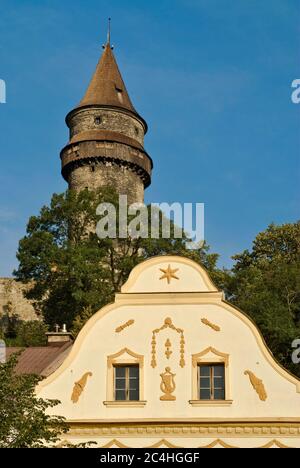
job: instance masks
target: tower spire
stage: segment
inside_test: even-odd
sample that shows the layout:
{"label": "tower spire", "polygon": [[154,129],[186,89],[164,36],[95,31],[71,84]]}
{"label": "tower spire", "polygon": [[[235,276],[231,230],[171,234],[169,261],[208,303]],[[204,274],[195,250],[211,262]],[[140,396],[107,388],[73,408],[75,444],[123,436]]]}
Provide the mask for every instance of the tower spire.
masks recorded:
{"label": "tower spire", "polygon": [[111,45],[111,17],[109,17],[108,20],[108,26],[107,35],[107,39],[105,45],[104,43],[102,47],[103,49],[110,48],[112,51],[114,48],[115,47]]}
{"label": "tower spire", "polygon": [[111,28],[111,18],[108,18],[108,23],[107,38],[107,45],[111,46],[110,45],[110,44]]}
{"label": "tower spire", "polygon": [[111,46],[110,45],[111,41],[111,19],[109,16],[108,21],[108,26],[107,41],[107,45]]}

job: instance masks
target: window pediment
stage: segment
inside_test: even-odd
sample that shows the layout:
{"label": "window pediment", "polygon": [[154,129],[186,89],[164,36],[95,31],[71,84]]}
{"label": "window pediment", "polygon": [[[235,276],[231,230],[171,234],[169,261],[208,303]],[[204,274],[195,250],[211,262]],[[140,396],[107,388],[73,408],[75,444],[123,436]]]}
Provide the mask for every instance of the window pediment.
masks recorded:
{"label": "window pediment", "polygon": [[116,353],[107,357],[108,367],[112,367],[114,363],[136,363],[141,365],[139,366],[143,366],[144,362],[144,356],[136,353],[132,351],[128,348],[123,348],[123,349]]}
{"label": "window pediment", "polygon": [[214,362],[224,362],[226,367],[228,367],[229,363],[229,354],[224,353],[219,351],[212,347],[209,347],[204,350],[203,351],[196,354],[192,355],[192,361],[193,367],[196,367],[198,363],[203,361],[209,362],[207,361]]}

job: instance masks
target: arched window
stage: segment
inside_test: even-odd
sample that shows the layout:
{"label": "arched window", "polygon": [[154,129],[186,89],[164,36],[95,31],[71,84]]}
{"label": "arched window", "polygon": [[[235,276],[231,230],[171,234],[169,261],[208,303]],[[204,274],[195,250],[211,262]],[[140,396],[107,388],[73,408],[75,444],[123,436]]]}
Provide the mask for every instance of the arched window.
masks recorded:
{"label": "arched window", "polygon": [[229,355],[221,352],[211,347],[210,347],[192,356],[192,400],[189,402],[194,406],[210,405],[221,406],[231,405],[232,401],[230,398],[229,363]]}
{"label": "arched window", "polygon": [[127,348],[125,348],[115,354],[107,357],[107,400],[103,403],[109,407],[131,406],[136,407],[144,406],[147,402],[143,400],[144,396],[144,356],[135,353]]}

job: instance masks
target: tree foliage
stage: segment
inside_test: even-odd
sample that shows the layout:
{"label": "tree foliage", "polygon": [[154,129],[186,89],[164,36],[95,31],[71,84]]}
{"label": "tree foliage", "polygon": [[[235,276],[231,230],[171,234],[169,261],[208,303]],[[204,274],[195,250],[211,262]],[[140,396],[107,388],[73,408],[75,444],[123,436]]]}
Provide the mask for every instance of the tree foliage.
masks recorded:
{"label": "tree foliage", "polygon": [[230,300],[253,318],[259,327],[273,353],[282,364],[291,371],[300,376],[300,367],[293,364],[291,358],[291,343],[300,336],[300,222],[292,224],[286,224],[279,226],[273,224],[268,227],[266,231],[260,233],[254,241],[252,251],[247,250],[238,255],[234,256],[235,264],[232,271],[226,278],[226,288]]}
{"label": "tree foliage", "polygon": [[99,218],[96,213],[98,205],[103,202],[114,204],[119,220],[119,208],[117,195],[113,189],[107,188],[96,191],[85,190],[79,193],[71,191],[58,195],[53,195],[50,206],[44,206],[39,215],[30,218],[27,228],[27,234],[20,242],[18,252],[19,267],[15,274],[17,280],[33,285],[26,295],[33,301],[37,310],[41,312],[46,323],[51,326],[66,323],[68,327],[78,331],[80,324],[85,323],[87,311],[94,313],[103,306],[113,301],[115,293],[119,291],[133,268],[139,263],[148,258],[159,255],[181,255],[188,256],[201,263],[213,273],[216,269],[217,255],[208,253],[208,247],[204,246],[196,251],[187,250],[188,239],[183,233],[181,238],[174,238],[174,226],[171,222],[171,236],[167,240],[160,235],[158,239],[144,238],[133,238],[99,239],[94,229]]}
{"label": "tree foliage", "polygon": [[54,446],[58,441],[60,436],[68,431],[68,427],[65,422],[64,418],[57,416],[50,416],[46,414],[46,409],[55,407],[60,401],[52,400],[44,400],[35,396],[35,388],[40,378],[33,375],[17,375],[14,370],[19,355],[12,355],[5,364],[0,364],[0,448],[40,448],[45,446]]}
{"label": "tree foliage", "polygon": [[13,337],[7,338],[6,334],[4,334],[4,338],[8,346],[21,347],[29,347],[46,346],[47,342],[46,332],[48,331],[48,327],[44,323],[43,321],[34,320],[32,321],[18,321],[15,328],[15,336]]}

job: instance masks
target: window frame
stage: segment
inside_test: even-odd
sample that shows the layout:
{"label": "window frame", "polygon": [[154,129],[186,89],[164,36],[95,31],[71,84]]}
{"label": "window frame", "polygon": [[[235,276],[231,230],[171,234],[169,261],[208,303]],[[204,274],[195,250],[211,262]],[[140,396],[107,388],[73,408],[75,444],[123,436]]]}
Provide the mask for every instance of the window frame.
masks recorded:
{"label": "window frame", "polygon": [[[188,402],[193,406],[230,406],[233,402],[231,398],[230,375],[230,355],[219,351],[212,347],[210,347],[196,354],[192,354],[192,399]],[[203,365],[211,366],[223,363],[225,372],[224,376],[225,394],[225,400],[200,400],[200,387],[198,366]]]}
{"label": "window frame", "polygon": [[[144,399],[144,356],[136,353],[127,348],[123,348],[123,349],[116,353],[112,355],[107,356],[107,388],[106,395],[107,399],[102,403],[108,407],[115,407],[126,406],[139,407],[143,406],[147,403]],[[115,400],[115,373],[114,368],[118,366],[131,366],[134,365],[139,365],[139,400]]]}
{"label": "window frame", "polygon": [[[113,365],[114,371],[114,401],[128,402],[131,401],[139,402],[140,400],[140,368],[139,364],[115,364]],[[125,391],[126,399],[124,400],[117,400],[116,395],[117,388],[116,387],[117,382],[116,371],[117,368],[125,368]],[[136,367],[138,370],[138,389],[139,399],[137,400],[130,399],[130,373],[129,369],[133,367]]]}
{"label": "window frame", "polygon": [[[197,363],[197,367],[198,381],[197,380],[198,388],[198,397],[199,401],[226,401],[226,383],[225,374],[226,372],[225,367],[225,363],[202,363]],[[208,399],[201,398],[201,390],[207,389],[201,386],[201,367],[208,367],[210,371],[210,375],[207,378],[210,380],[210,387],[206,390],[209,390],[210,394],[210,398]],[[224,375],[222,379],[224,384],[224,388],[220,387],[215,388],[215,378],[222,378],[215,375],[213,370],[217,367],[224,368]],[[220,399],[215,398],[215,390],[220,390],[224,391],[224,398]],[[206,378],[206,377],[202,377],[202,378]]]}

